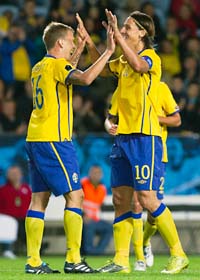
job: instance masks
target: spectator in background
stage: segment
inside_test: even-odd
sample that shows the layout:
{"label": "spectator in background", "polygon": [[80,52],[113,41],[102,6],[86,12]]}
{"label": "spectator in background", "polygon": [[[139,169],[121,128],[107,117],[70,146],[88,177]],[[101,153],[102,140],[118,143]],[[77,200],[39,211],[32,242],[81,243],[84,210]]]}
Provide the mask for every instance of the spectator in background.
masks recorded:
{"label": "spectator in background", "polygon": [[26,37],[26,33],[22,27],[16,24],[12,24],[8,32],[8,36],[4,38],[0,44],[0,56],[1,60],[0,69],[0,77],[8,84],[12,84],[17,81],[19,82],[28,80],[30,78],[31,66],[34,61],[34,44],[30,39]]}
{"label": "spectator in background", "polygon": [[172,77],[171,84],[170,88],[171,88],[173,96],[181,111],[184,109],[186,102],[186,96],[184,82],[182,77],[180,76],[182,75],[176,75]]}
{"label": "spectator in background", "polygon": [[6,87],[4,82],[1,78],[0,81],[0,114],[2,110],[2,103],[5,97]]}
{"label": "spectator in background", "polygon": [[38,25],[40,25],[42,21],[44,25],[45,24],[45,20],[44,22],[45,17],[43,15],[39,15],[37,12],[36,7],[36,1],[34,0],[25,0],[19,12],[19,17],[18,15],[17,22],[22,26],[23,26],[26,33],[29,38],[34,39],[37,34]]}
{"label": "spectator in background", "polygon": [[153,19],[155,26],[155,34],[156,34],[155,38],[155,42],[158,43],[163,39],[163,34],[164,34],[160,20],[156,13],[155,6],[149,1],[145,1],[141,6],[141,12],[142,12],[148,15]]}
{"label": "spectator in background", "polygon": [[77,135],[84,135],[88,132],[97,132],[102,131],[102,124],[101,120],[97,114],[95,112],[93,108],[93,104],[92,100],[85,100],[85,102],[81,94],[75,94],[73,99],[74,117],[74,128],[73,132]]}
{"label": "spectator in background", "polygon": [[[23,182],[23,176],[22,169],[18,166],[10,166],[7,171],[7,180],[6,184],[0,187],[0,214],[2,214],[14,217],[18,222],[18,230],[17,249],[17,253],[20,253],[21,247],[26,242],[24,225],[25,221],[26,213],[30,203],[31,199],[31,190],[28,184]],[[13,245],[15,244],[4,243],[3,248],[4,252],[3,253],[4,257],[13,258],[15,257]]]}
{"label": "spectator in background", "polygon": [[[105,199],[107,192],[105,185],[101,184],[102,174],[103,176],[101,167],[97,165],[92,165],[89,170],[89,175],[81,180],[81,184],[84,192],[83,211],[84,212],[83,217],[83,236],[82,245],[83,253],[87,255],[97,255],[104,254],[105,250],[109,243],[112,236],[112,225],[108,222],[101,219],[101,207]],[[96,242],[96,237],[98,237],[98,242]]]}
{"label": "spectator in background", "polygon": [[160,52],[159,52],[161,60],[162,66],[162,78],[165,80],[169,81],[172,77],[174,75],[181,73],[181,65],[179,57],[177,54],[178,53],[174,51],[173,43],[168,39],[164,39],[163,41],[162,39],[161,45]]}
{"label": "spectator in background", "polygon": [[191,81],[198,80],[199,80],[200,71],[198,63],[198,61],[194,56],[190,55],[189,55],[183,58],[183,60],[182,73],[181,71],[182,79],[183,77],[185,87],[187,87]]}
{"label": "spectator in background", "polygon": [[180,40],[179,36],[178,31],[177,19],[173,16],[169,16],[166,20],[165,37],[165,38],[171,42],[173,49],[173,53],[174,53],[178,56],[179,56],[180,48]]}
{"label": "spectator in background", "polygon": [[[64,22],[62,23],[72,26],[74,29],[76,24],[75,13],[73,3],[73,1],[71,0],[58,0],[55,6],[54,4],[53,7],[50,12],[50,15],[48,19],[48,23],[49,22],[53,20],[54,21]],[[78,12],[77,10],[76,12]]]}
{"label": "spectator in background", "polygon": [[190,8],[193,13],[195,18],[199,16],[200,16],[200,1],[198,0],[170,0],[171,2],[171,11],[174,15],[174,16],[178,17],[179,13],[180,10],[183,5],[186,4],[189,8],[190,6]]}
{"label": "spectator in background", "polygon": [[13,19],[13,15],[12,11],[8,9],[9,10],[5,10],[2,14],[1,16],[0,14],[0,38],[3,37],[7,36],[7,33],[9,29]]}
{"label": "spectator in background", "polygon": [[20,135],[24,134],[27,128],[27,126],[23,120],[17,115],[16,108],[16,103],[14,99],[10,98],[4,98],[2,102],[2,108],[0,114],[0,131],[4,132],[5,133],[14,133],[18,135]]}
{"label": "spectator in background", "polygon": [[[32,88],[31,84],[31,80],[29,79],[24,83],[20,93],[22,93],[15,97],[16,101],[17,110],[19,118],[26,124],[28,124],[33,107]],[[16,92],[16,96],[18,92]],[[23,109],[26,108],[25,110]]]}
{"label": "spectator in background", "polygon": [[178,25],[179,31],[179,35],[182,42],[185,42],[189,37],[198,35],[197,34],[197,24],[195,20],[194,14],[190,5],[186,4],[182,4],[179,10],[179,12],[177,18]]}
{"label": "spectator in background", "polygon": [[198,62],[198,68],[200,65],[200,39],[197,37],[192,37],[188,39],[185,46],[184,55],[189,56],[193,56]]}
{"label": "spectator in background", "polygon": [[186,97],[187,99],[186,104],[182,112],[183,118],[183,120],[182,129],[185,134],[190,134],[194,132],[198,133],[200,132],[199,123],[199,116],[198,112],[199,108],[200,90],[200,86],[198,82],[194,81],[192,81],[188,86],[186,92]]}

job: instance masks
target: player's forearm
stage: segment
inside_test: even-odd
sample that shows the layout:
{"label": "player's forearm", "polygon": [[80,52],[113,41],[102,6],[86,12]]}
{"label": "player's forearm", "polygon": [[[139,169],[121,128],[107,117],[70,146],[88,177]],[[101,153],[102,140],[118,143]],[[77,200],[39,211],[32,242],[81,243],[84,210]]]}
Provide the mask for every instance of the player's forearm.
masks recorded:
{"label": "player's forearm", "polygon": [[[91,38],[88,41],[87,39],[86,46],[87,50],[90,56],[91,62],[93,63],[97,61],[101,55],[101,53],[99,52]],[[109,75],[110,73],[108,65],[105,65],[105,66],[101,73],[100,72],[100,76],[101,76],[105,77]]]}
{"label": "player's forearm", "polygon": [[70,61],[73,66],[76,67],[79,61],[81,55],[83,51],[85,46],[85,42],[83,41],[76,49],[72,55]]}
{"label": "player's forearm", "polygon": [[165,125],[169,127],[177,127],[181,125],[181,118],[179,114],[175,114],[175,115],[164,117],[159,116],[159,120],[160,124]]}
{"label": "player's forearm", "polygon": [[93,63],[101,56],[101,53],[99,52],[91,38],[89,36],[89,38],[86,43],[86,47],[90,56],[92,64]]}
{"label": "player's forearm", "polygon": [[106,50],[96,62],[85,71],[85,75],[87,75],[87,79],[89,84],[93,82],[96,77],[101,73],[105,66],[107,62],[111,56],[113,52],[110,52],[112,51],[106,49]]}
{"label": "player's forearm", "polygon": [[127,61],[130,66],[134,69],[134,71],[138,72],[143,73],[147,72],[149,69],[148,65],[145,60],[144,60],[135,52],[129,47],[123,37],[120,32],[118,32],[115,34],[115,38],[123,53],[124,57]]}
{"label": "player's forearm", "polygon": [[86,70],[84,72],[78,71],[74,71],[71,75],[68,81],[74,84],[85,85],[90,85],[97,77],[102,71],[106,64],[113,52],[113,51],[106,49],[106,50],[97,61],[93,64]]}

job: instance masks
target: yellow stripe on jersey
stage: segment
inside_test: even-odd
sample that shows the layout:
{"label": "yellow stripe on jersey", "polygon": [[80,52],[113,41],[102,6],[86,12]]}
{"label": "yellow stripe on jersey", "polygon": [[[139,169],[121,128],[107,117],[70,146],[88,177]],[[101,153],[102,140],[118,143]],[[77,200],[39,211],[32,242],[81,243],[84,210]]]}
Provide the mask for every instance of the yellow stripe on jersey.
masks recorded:
{"label": "yellow stripe on jersey", "polygon": [[149,135],[154,135],[161,136],[161,131],[156,111],[157,93],[157,89],[160,81],[161,73],[161,62],[159,57],[153,49],[147,49],[139,54],[142,57],[147,57],[152,62],[152,66],[147,73],[138,73],[133,70],[126,61],[123,61],[122,57],[114,60],[110,61],[109,65],[110,69],[118,78],[118,86],[116,90],[118,106],[118,117],[119,115],[118,133],[125,134],[137,133],[141,133]]}
{"label": "yellow stripe on jersey", "polygon": [[71,192],[72,190],[72,188],[68,174],[64,165],[61,158],[60,157],[53,143],[51,141],[50,144],[59,162],[62,168],[67,180],[70,190]]}
{"label": "yellow stripe on jersey", "polygon": [[70,84],[66,85],[66,81],[69,76],[74,70],[68,61],[63,58],[57,59],[51,56],[46,56],[33,67],[31,78],[33,90],[33,109],[28,128],[27,141],[62,141],[66,140],[70,141],[72,136],[73,117],[72,104],[72,85]]}
{"label": "yellow stripe on jersey", "polygon": [[153,175],[154,167],[155,153],[155,139],[153,135],[152,140],[152,158],[151,171],[150,186],[149,188],[151,191],[153,186],[152,185],[154,174]]}

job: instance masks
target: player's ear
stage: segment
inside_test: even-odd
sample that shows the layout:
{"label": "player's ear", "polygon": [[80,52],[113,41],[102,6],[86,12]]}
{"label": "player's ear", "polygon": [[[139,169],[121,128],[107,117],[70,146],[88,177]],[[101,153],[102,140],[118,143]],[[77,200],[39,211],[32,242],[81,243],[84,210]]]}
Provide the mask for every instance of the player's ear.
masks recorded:
{"label": "player's ear", "polygon": [[142,39],[146,34],[147,33],[146,30],[140,30],[140,35]]}
{"label": "player's ear", "polygon": [[59,39],[58,38],[57,43],[59,46],[59,47],[63,48],[64,41],[62,40],[64,39]]}

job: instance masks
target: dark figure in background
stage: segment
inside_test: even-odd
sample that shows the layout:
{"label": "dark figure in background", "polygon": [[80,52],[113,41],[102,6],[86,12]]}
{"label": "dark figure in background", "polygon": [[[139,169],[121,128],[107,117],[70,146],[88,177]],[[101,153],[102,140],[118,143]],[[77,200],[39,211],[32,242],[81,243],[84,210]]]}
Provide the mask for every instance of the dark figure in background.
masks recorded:
{"label": "dark figure in background", "polygon": [[[97,165],[93,165],[89,171],[89,175],[81,180],[81,184],[84,192],[84,196],[83,209],[84,213],[83,220],[84,223],[83,228],[83,234],[82,247],[84,255],[97,255],[104,254],[105,250],[109,243],[112,236],[112,225],[108,222],[102,219],[101,218],[101,207],[105,199],[107,192],[105,185],[101,184],[102,174],[103,176],[101,167]],[[95,241],[96,237],[98,237],[98,242]]]}
{"label": "dark figure in background", "polygon": [[[31,199],[31,190],[28,184],[23,181],[23,174],[21,168],[18,166],[11,166],[7,172],[7,180],[6,184],[0,187],[0,213],[6,215],[13,217],[17,220],[18,224],[18,234],[16,246],[17,252],[20,255],[21,245],[26,243],[25,229],[24,225],[25,221],[26,213],[30,203]],[[10,258],[15,258],[13,244],[7,243],[4,242],[3,247],[3,256]]]}

